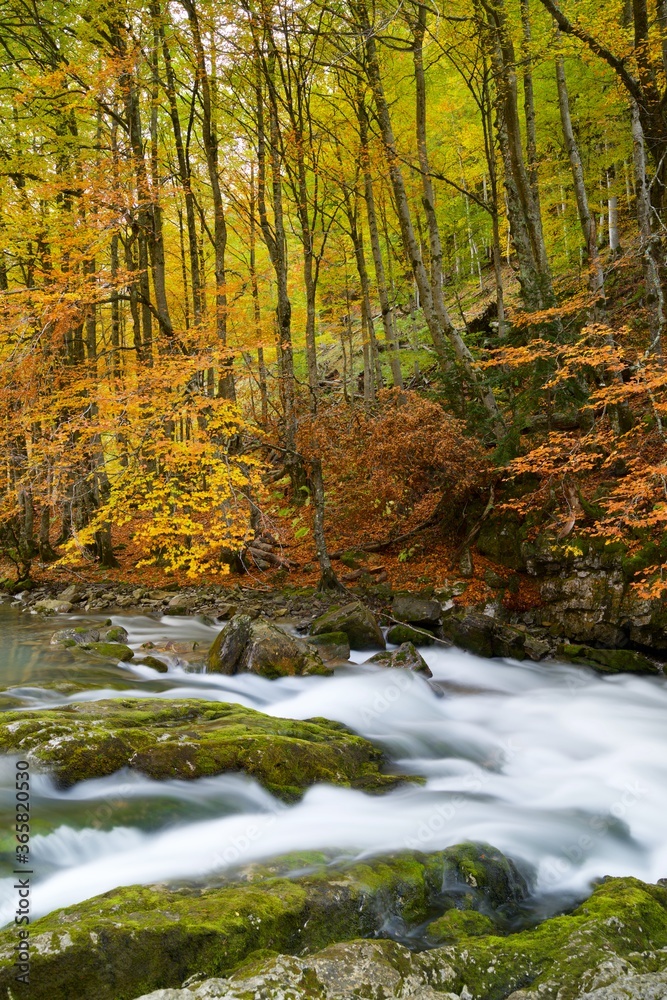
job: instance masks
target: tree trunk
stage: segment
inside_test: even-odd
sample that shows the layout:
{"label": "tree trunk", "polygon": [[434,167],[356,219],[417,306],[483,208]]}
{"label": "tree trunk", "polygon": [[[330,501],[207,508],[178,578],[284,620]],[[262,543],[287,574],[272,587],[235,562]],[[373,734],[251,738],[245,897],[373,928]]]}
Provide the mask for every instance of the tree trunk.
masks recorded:
{"label": "tree trunk", "polygon": [[565,144],[570,162],[579,218],[584,239],[585,253],[588,270],[588,283],[591,291],[604,298],[604,275],[597,247],[597,236],[594,216],[590,210],[585,184],[582,162],[572,126],[570,107],[563,56],[559,53],[556,58],[556,76],[561,122]]}
{"label": "tree trunk", "polygon": [[651,221],[652,209],[646,170],[645,143],[638,105],[633,101],[631,107],[633,143],[633,159],[635,174],[636,196],[636,208],[647,301],[650,312],[650,337],[649,352],[658,354],[662,352],[662,340],[667,330],[667,317],[660,235],[653,232]]}

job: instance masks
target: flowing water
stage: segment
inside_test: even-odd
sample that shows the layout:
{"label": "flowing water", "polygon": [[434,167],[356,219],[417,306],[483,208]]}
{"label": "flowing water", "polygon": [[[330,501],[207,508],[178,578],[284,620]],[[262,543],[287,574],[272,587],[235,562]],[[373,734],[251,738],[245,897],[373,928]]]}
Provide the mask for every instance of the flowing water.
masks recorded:
{"label": "flowing water", "polygon": [[[156,782],[127,771],[59,791],[47,776],[35,774],[32,781],[34,917],[122,885],[197,879],[210,884],[244,863],[295,851],[320,850],[342,860],[406,849],[433,851],[468,839],[488,841],[511,857],[525,859],[537,868],[537,895],[546,901],[585,893],[592,880],[605,875],[634,875],[651,883],[667,875],[667,681],[628,675],[604,676],[573,666],[481,659],[456,649],[422,649],[434,676],[430,683],[418,675],[361,664],[370,654],[353,654],[356,664],[336,670],[335,676],[268,680],[252,675],[229,677],[187,672],[175,653],[166,675],[142,666],[98,664],[47,644],[53,629],[72,623],[73,615],[44,621],[0,605],[0,685],[32,706],[51,706],[78,700],[120,697],[198,698],[239,703],[270,715],[300,719],[322,716],[342,722],[385,748],[393,771],[424,775],[424,786],[408,786],[381,797],[324,785],[311,788],[297,805],[285,805],[242,774],[196,780]],[[128,629],[130,645],[162,639],[212,641],[218,629],[191,618],[118,616],[112,620]],[[4,836],[0,890],[0,925],[13,916],[11,817],[14,810],[13,761],[0,758],[0,806]],[[65,697],[42,685],[62,679],[96,686]]]}

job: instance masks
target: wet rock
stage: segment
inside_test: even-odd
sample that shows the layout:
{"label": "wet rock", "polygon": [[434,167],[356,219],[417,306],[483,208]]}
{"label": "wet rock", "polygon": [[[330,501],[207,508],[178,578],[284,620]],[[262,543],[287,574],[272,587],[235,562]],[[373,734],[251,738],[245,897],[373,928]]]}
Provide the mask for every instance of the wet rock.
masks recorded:
{"label": "wet rock", "polygon": [[593,895],[571,914],[555,917],[534,928],[505,936],[484,932],[481,914],[450,913],[440,920],[450,940],[440,948],[414,953],[391,941],[348,941],[296,959],[286,955],[259,957],[252,967],[240,969],[228,979],[199,980],[187,989],[162,990],[142,996],[139,1000],[202,1000],[213,997],[238,1000],[261,996],[263,1000],[344,1000],[365,997],[381,997],[385,1000],[552,1000],[664,1000],[667,994],[667,892],[634,879],[612,879],[594,891]]}
{"label": "wet rock", "polygon": [[243,652],[250,637],[251,619],[245,615],[234,615],[230,622],[220,632],[209,649],[207,660],[207,669],[211,672],[233,675],[236,671]]}
{"label": "wet rock", "polygon": [[393,651],[382,651],[371,657],[365,662],[396,669],[406,669],[421,673],[430,678],[432,673],[425,660],[411,642],[406,642]]}
{"label": "wet rock", "polygon": [[568,662],[589,666],[601,671],[611,673],[624,672],[647,673],[663,673],[657,664],[639,652],[626,649],[598,649],[582,645],[570,644],[562,644],[557,647],[557,655]]}
{"label": "wet rock", "polygon": [[409,595],[395,597],[392,606],[392,616],[402,622],[427,627],[435,627],[442,621],[442,609],[439,602]]}
{"label": "wet rock", "polygon": [[114,642],[105,642],[104,641],[88,643],[80,648],[96,653],[102,656],[111,658],[117,661],[126,662],[134,658],[134,654],[131,648],[122,643]]}
{"label": "wet rock", "polygon": [[[400,996],[428,1000],[430,983],[437,984],[436,1000],[443,1000],[443,988],[456,973],[447,971],[447,963],[411,958],[410,952],[394,942],[352,940],[377,935],[388,922],[412,927],[426,920],[440,896],[443,860],[442,854],[423,855],[407,853],[332,870],[322,866],[312,874],[291,878],[255,873],[251,881],[207,889],[184,887],[176,892],[163,886],[121,888],[31,923],[31,1000],[117,1000],[160,988],[174,989],[191,976],[228,975],[235,969],[232,980],[216,984],[198,982],[179,995],[230,998],[339,998]],[[0,933],[0,987],[11,982],[15,935],[11,928]],[[280,950],[301,955],[298,959],[270,957]]]}
{"label": "wet rock", "polygon": [[80,646],[100,641],[100,634],[99,629],[84,627],[62,629],[57,631],[51,637],[50,644],[55,645],[62,645],[66,647]]}
{"label": "wet rock", "polygon": [[384,637],[373,614],[361,602],[351,602],[341,607],[333,606],[324,614],[315,619],[311,627],[311,634],[315,636],[324,633],[343,632],[347,635],[351,648],[360,650],[371,649],[379,647],[384,648],[386,644]]}
{"label": "wet rock", "polygon": [[[475,609],[464,609],[450,611],[444,618],[442,628],[444,636],[460,647],[483,657],[499,657],[523,659],[529,654],[526,648],[526,633],[520,629],[497,620],[492,616]],[[538,647],[533,646],[531,650],[535,656],[538,652]]]}
{"label": "wet rock", "polygon": [[126,766],[157,780],[172,778],[187,780],[229,772],[244,772],[259,781],[273,794],[286,801],[296,801],[311,784],[325,782],[379,793],[409,779],[381,773],[385,760],[382,750],[338,724],[322,719],[305,722],[275,718],[235,705],[197,701],[114,700],[76,703],[52,709],[3,713],[0,723],[0,751],[29,754],[34,762],[52,770],[57,783],[66,788],[80,781],[109,775]]}
{"label": "wet rock", "polygon": [[117,625],[111,625],[101,630],[100,637],[104,642],[125,643],[128,638],[128,632],[124,627]]}
{"label": "wet rock", "polygon": [[149,654],[140,658],[135,658],[134,662],[150,667],[161,673],[165,673],[168,672],[168,664],[164,661],[156,657]]}
{"label": "wet rock", "polygon": [[493,908],[505,913],[514,913],[529,894],[534,874],[526,865],[521,871],[516,863],[489,844],[478,842],[468,842],[447,848],[444,852],[444,870],[443,887],[445,891],[450,892],[460,889],[462,894],[460,905],[466,909],[478,909],[484,899]]}
{"label": "wet rock", "polygon": [[350,644],[346,633],[342,632],[333,632],[309,636],[307,641],[310,646],[314,646],[317,652],[323,660],[335,661],[342,660],[349,660],[350,652]]}
{"label": "wet rock", "polygon": [[239,665],[239,670],[251,672],[272,679],[283,676],[292,676],[317,674],[328,675],[332,673],[331,669],[325,666],[319,653],[302,640],[289,635],[277,626],[269,623],[258,622],[252,625],[249,639],[242,655]]}
{"label": "wet rock", "polygon": [[434,636],[425,629],[418,629],[413,628],[408,625],[403,624],[401,625],[393,625],[388,631],[386,635],[387,642],[398,645],[409,642],[415,645],[431,645],[434,641]]}

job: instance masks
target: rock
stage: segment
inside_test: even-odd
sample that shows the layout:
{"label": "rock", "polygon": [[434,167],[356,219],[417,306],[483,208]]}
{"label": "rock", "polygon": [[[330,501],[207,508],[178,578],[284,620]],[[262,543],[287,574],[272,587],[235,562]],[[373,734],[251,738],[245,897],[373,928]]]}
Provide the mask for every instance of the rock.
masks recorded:
{"label": "rock", "polygon": [[350,644],[346,633],[342,632],[333,632],[309,636],[307,641],[309,646],[314,646],[318,654],[325,660],[349,660],[350,652]]}
{"label": "rock", "polygon": [[172,778],[187,780],[230,772],[245,772],[283,801],[295,801],[313,784],[323,782],[380,793],[409,779],[381,773],[386,760],[381,750],[339,724],[322,719],[305,722],[276,718],[235,705],[215,702],[114,699],[106,701],[75,703],[52,709],[2,713],[0,724],[0,752],[28,753],[34,762],[51,769],[61,788],[86,780],[111,774],[125,766],[157,780]]}
{"label": "rock", "polygon": [[151,655],[143,656],[139,659],[135,658],[134,662],[150,667],[161,673],[165,673],[168,672],[168,664],[156,657]]}
{"label": "rock", "polygon": [[485,899],[493,908],[510,914],[517,912],[521,903],[528,897],[534,877],[534,872],[526,867],[521,872],[518,866],[489,844],[478,842],[468,842],[447,848],[444,852],[444,868],[443,889],[449,892],[460,888],[462,895],[461,904],[464,909],[478,909]]}
{"label": "rock", "polygon": [[186,614],[194,608],[198,601],[196,596],[181,594],[176,594],[168,601],[166,613],[175,615]]}
{"label": "rock", "polygon": [[557,647],[557,655],[568,662],[589,666],[603,672],[611,672],[662,673],[661,669],[652,660],[640,653],[632,650],[622,649],[598,649],[582,645],[570,644],[562,644]]}
{"label": "rock", "polygon": [[236,615],[239,607],[235,604],[229,603],[224,603],[216,606],[216,613],[219,619],[229,619]]}
{"label": "rock", "polygon": [[60,600],[62,599],[45,599],[37,602],[33,605],[33,609],[37,612],[50,614],[63,613],[67,613],[72,610],[73,606],[71,602]]}
{"label": "rock", "polygon": [[551,646],[548,642],[527,632],[525,636],[524,649],[527,657],[536,662],[540,661],[551,652]]}
{"label": "rock", "polygon": [[433,675],[425,661],[413,644],[407,641],[393,651],[382,651],[369,658],[365,663],[373,663],[385,667],[397,669],[406,669],[422,673],[429,678]]}
{"label": "rock", "polygon": [[373,614],[361,602],[352,602],[342,606],[333,606],[324,614],[315,619],[311,628],[311,635],[335,632],[343,632],[347,635],[351,648],[361,650],[372,649],[378,647],[385,648],[386,643],[383,635]]}
{"label": "rock", "polygon": [[125,643],[128,637],[128,632],[124,627],[117,625],[111,625],[100,632],[100,637],[104,642]]}
{"label": "rock", "polygon": [[[441,905],[442,854],[423,855],[407,853],[332,870],[321,863],[314,873],[288,878],[255,868],[247,881],[210,888],[184,886],[176,891],[165,886],[121,888],[31,922],[31,1000],[125,1000],[152,989],[165,989],[163,996],[202,997],[324,1000],[328,997],[346,998],[402,996],[403,1000],[445,1000],[449,982],[458,975],[440,955],[435,962],[430,952],[417,956],[393,941],[355,940],[361,937],[374,938],[388,925],[413,928],[429,918],[435,905]],[[0,931],[0,991],[14,984],[15,927]],[[230,975],[232,979],[201,983],[205,975]],[[195,981],[188,989],[175,989],[191,976]],[[277,957],[276,951],[296,953],[300,958]]]}
{"label": "rock", "polygon": [[287,634],[278,626],[268,623],[259,622],[252,625],[249,639],[239,663],[239,670],[252,672],[271,679],[283,676],[289,676],[319,674],[330,675],[333,671],[325,666],[318,652],[303,641]]}
{"label": "rock", "polygon": [[134,654],[131,648],[122,643],[112,642],[104,642],[100,641],[87,644],[81,647],[82,648],[96,653],[102,656],[111,658],[117,661],[126,662],[133,659]]}
{"label": "rock", "polygon": [[80,584],[71,584],[60,593],[59,600],[64,602],[68,602],[72,604],[79,603],[84,593],[84,587]]}
{"label": "rock", "polygon": [[401,1000],[558,1000],[663,1000],[667,995],[667,892],[630,878],[617,878],[597,887],[592,896],[573,912],[547,920],[535,928],[503,936],[485,930],[483,914],[451,910],[438,922],[449,939],[445,945],[425,951],[410,951],[392,940],[357,940],[336,944],[306,956],[268,955],[236,971],[230,979],[200,979],[187,989],[159,990],[138,1000],[202,1000],[214,997],[235,1000],[260,997],[264,1000],[343,1000],[365,997]]}
{"label": "rock", "polygon": [[[498,621],[494,618],[475,609],[454,609],[445,616],[442,628],[443,634],[458,646],[483,657],[500,657],[522,659],[526,658],[526,635],[523,630]],[[533,646],[533,652],[537,653],[538,647]]]}
{"label": "rock", "polygon": [[232,675],[237,672],[237,668],[243,652],[250,637],[251,619],[245,615],[234,615],[230,622],[222,629],[210,647],[207,659],[207,669],[211,672]]}
{"label": "rock", "polygon": [[173,593],[171,591],[161,590],[153,590],[148,593],[148,597],[152,600],[156,601],[161,602],[169,600],[173,597]]}
{"label": "rock", "polygon": [[395,596],[392,606],[392,616],[402,622],[427,627],[434,627],[441,623],[442,617],[442,608],[438,601],[421,598],[410,595]]}
{"label": "rock", "polygon": [[80,627],[57,630],[51,637],[50,644],[60,644],[67,647],[86,645],[100,640],[100,631],[94,628]]}
{"label": "rock", "polygon": [[459,570],[462,577],[467,578],[471,578],[474,574],[474,566],[471,552],[469,548],[466,548],[462,554],[459,561]]}
{"label": "rock", "polygon": [[434,642],[434,638],[432,634],[423,629],[418,630],[404,624],[402,625],[393,625],[388,631],[386,635],[387,642],[398,645],[408,642],[418,645],[429,645]]}

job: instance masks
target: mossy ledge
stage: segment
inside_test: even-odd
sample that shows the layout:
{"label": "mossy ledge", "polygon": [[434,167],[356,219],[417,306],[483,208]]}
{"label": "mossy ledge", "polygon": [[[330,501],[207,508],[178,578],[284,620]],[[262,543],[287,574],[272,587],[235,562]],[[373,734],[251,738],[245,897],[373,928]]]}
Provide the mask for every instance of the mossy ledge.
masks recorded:
{"label": "mossy ledge", "polygon": [[392,940],[358,940],[335,944],[306,956],[257,955],[227,979],[198,980],[190,988],[179,990],[161,989],[138,1000],[196,1000],[216,996],[231,1000],[346,1000],[366,998],[394,1000],[548,1000],[657,1000],[667,992],[667,891],[659,886],[644,884],[630,877],[606,880],[573,914],[552,918],[534,929],[501,937],[489,931],[490,922],[481,914],[451,910],[438,924],[447,923],[448,944],[416,955]]}
{"label": "mossy ledge", "polygon": [[[294,879],[270,875],[270,868],[256,867],[244,881],[214,888],[131,887],[118,889],[37,920],[31,926],[31,1000],[129,1000],[141,993],[164,986],[178,986],[192,974],[225,975],[260,949],[297,953],[319,949],[336,941],[377,934],[392,914],[412,925],[425,921],[432,913],[432,903],[442,892],[444,856],[409,853],[354,865],[345,870],[324,867]],[[12,925],[0,932],[0,996],[13,984],[15,929]]]}
{"label": "mossy ledge", "polygon": [[229,772],[243,772],[259,781],[266,789],[285,801],[296,801],[308,787],[320,781],[377,793],[396,787],[401,782],[420,779],[381,773],[385,760],[383,751],[338,723],[319,718],[305,722],[272,717],[237,705],[217,702],[115,699],[106,701],[82,702],[46,710],[4,712],[0,726],[0,752],[20,752],[52,772],[60,787],[68,787],[83,780],[107,776],[126,766],[156,780],[172,778],[189,780]]}

